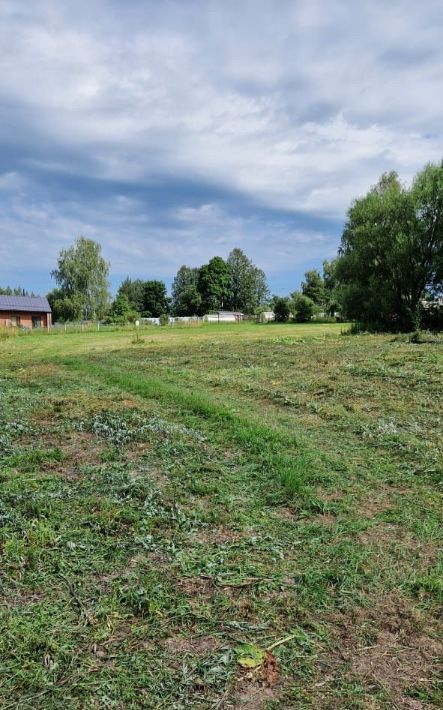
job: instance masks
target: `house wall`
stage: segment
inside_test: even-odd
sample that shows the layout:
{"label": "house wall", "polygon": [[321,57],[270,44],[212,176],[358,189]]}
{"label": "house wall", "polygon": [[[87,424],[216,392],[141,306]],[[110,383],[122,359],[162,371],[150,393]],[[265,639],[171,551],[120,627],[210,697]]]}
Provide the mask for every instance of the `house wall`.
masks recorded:
{"label": "house wall", "polygon": [[242,313],[230,312],[220,312],[217,314],[208,314],[202,317],[204,321],[211,322],[218,322],[231,323],[238,322],[244,319],[244,315]]}
{"label": "house wall", "polygon": [[21,319],[19,325],[28,328],[33,328],[33,317],[41,317],[41,327],[45,328],[51,325],[51,313],[35,313],[12,311],[8,311],[0,310],[0,327],[11,326],[15,318]]}
{"label": "house wall", "polygon": [[218,315],[216,314],[208,314],[204,316],[204,320],[211,323],[222,322],[236,322],[236,318],[235,315],[230,315],[232,314],[227,315],[223,314]]}

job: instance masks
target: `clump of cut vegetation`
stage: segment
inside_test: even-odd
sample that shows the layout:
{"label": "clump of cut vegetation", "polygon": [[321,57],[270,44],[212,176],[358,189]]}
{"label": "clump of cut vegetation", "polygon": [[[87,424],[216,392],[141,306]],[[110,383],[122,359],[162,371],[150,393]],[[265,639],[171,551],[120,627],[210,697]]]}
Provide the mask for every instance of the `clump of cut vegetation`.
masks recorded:
{"label": "clump of cut vegetation", "polygon": [[93,415],[89,421],[81,420],[75,422],[76,428],[80,431],[90,430],[98,437],[104,439],[117,446],[129,443],[131,441],[143,441],[151,435],[163,437],[177,436],[192,437],[201,442],[206,439],[201,433],[191,428],[168,422],[157,416],[146,416],[137,411],[121,412],[106,410]]}

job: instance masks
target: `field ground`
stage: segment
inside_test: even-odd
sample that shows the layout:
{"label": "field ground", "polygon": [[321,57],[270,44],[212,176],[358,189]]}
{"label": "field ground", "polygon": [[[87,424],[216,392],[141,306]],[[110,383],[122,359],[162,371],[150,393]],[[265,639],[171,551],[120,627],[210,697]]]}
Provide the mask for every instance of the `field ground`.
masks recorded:
{"label": "field ground", "polygon": [[1,555],[0,708],[251,708],[431,708],[443,705],[438,665],[442,649],[438,612],[442,602],[441,515],[443,349],[437,344],[416,345],[392,336],[341,337],[339,325],[273,325],[150,329],[137,344],[132,332],[32,334],[0,341],[0,551]]}

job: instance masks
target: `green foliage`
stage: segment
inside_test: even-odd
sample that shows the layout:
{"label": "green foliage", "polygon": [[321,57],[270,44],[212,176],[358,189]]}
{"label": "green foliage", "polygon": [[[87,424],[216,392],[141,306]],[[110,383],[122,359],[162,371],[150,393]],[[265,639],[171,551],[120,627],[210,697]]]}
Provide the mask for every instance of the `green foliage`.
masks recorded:
{"label": "green foliage", "polygon": [[157,280],[149,280],[145,281],[141,279],[132,280],[127,277],[120,286],[117,292],[116,298],[123,297],[129,301],[130,309],[133,314],[140,314],[145,317],[158,317],[163,313],[169,311],[169,302],[166,289],[164,282]]}
{"label": "green foliage", "polygon": [[314,314],[315,310],[315,304],[312,299],[301,293],[293,293],[290,305],[290,309],[294,316],[294,321],[301,323],[309,322]]}
{"label": "green foliage", "polygon": [[159,317],[159,321],[161,326],[165,326],[169,325],[169,317],[168,313],[162,313]]}
{"label": "green foliage", "polygon": [[275,321],[283,323],[288,321],[291,313],[290,309],[289,300],[288,298],[274,296],[272,300],[272,308],[274,312],[275,317]]}
{"label": "green foliage", "polygon": [[324,301],[324,310],[329,316],[333,316],[339,309],[340,300],[336,275],[336,269],[337,259],[329,261],[325,260],[323,264]]}
{"label": "green foliage", "polygon": [[305,280],[303,281],[301,286],[303,295],[307,297],[314,303],[319,306],[323,306],[325,301],[325,284],[323,279],[317,269],[313,269],[305,272]]}
{"label": "green foliage", "polygon": [[24,289],[25,288],[19,287],[12,288],[8,286],[6,287],[0,287],[0,295],[19,296],[34,296],[35,294]]}
{"label": "green foliage", "polygon": [[265,658],[265,651],[254,644],[242,644],[235,648],[235,651],[237,659],[237,663],[243,668],[252,669],[259,667],[263,662]]}
{"label": "green foliage", "polygon": [[54,295],[50,294],[54,304],[56,313],[61,320],[91,319],[100,318],[105,314],[109,299],[109,291],[108,280],[109,264],[102,258],[100,245],[92,240],[80,236],[72,247],[61,251],[58,260],[57,269],[51,272],[59,287]]}
{"label": "green foliage", "polygon": [[123,292],[119,292],[114,300],[106,320],[110,323],[122,324],[123,325],[129,322],[134,322],[140,314],[134,311],[127,295]]}
{"label": "green foliage", "polygon": [[178,271],[174,279],[172,286],[172,310],[174,315],[179,316],[201,315],[201,296],[198,290],[198,286],[199,268],[192,268],[182,265]]}
{"label": "green foliage", "polygon": [[340,296],[343,312],[346,317],[387,329],[410,329],[418,326],[420,319],[420,304],[430,286],[434,290],[442,289],[443,269],[443,165],[427,165],[416,177],[410,190],[403,187],[395,173],[384,174],[366,196],[355,201],[349,210],[334,274],[340,284]]}
{"label": "green foliage", "polygon": [[201,296],[202,303],[201,308],[205,313],[222,309],[229,302],[230,286],[230,271],[229,266],[221,257],[217,256],[211,259],[208,264],[202,266],[199,271],[198,280],[198,290]]}
{"label": "green foliage", "polygon": [[169,310],[169,303],[165,284],[161,281],[157,280],[151,280],[144,283],[143,298],[143,308],[142,315],[148,317],[158,317]]}
{"label": "green foliage", "polygon": [[228,302],[227,304],[231,309],[249,314],[255,313],[256,309],[265,303],[269,295],[265,273],[251,262],[241,249],[236,248],[229,254],[227,262],[229,269],[230,280]]}
{"label": "green foliage", "polygon": [[215,257],[207,264],[199,268],[191,268],[184,265],[180,267],[174,279],[172,287],[172,309],[174,314],[178,316],[203,315],[210,311],[215,311],[222,308],[235,310],[250,314],[255,313],[257,308],[265,303],[269,294],[265,275],[263,271],[255,266],[240,249],[236,248],[229,255],[226,263],[221,257]]}
{"label": "green foliage", "polygon": [[73,322],[81,320],[84,315],[84,298],[81,294],[77,292],[67,295],[63,289],[54,288],[47,296],[48,300],[52,310],[52,318],[53,322]]}
{"label": "green foliage", "polygon": [[117,292],[116,296],[125,295],[129,302],[132,310],[137,313],[141,313],[145,310],[144,305],[144,294],[145,282],[140,279],[131,280],[128,276],[120,286]]}

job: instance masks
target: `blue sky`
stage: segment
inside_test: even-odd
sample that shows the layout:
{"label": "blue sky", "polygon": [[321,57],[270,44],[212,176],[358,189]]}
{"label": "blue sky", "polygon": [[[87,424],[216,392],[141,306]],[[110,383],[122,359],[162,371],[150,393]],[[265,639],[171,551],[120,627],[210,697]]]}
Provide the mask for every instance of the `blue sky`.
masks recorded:
{"label": "blue sky", "polygon": [[442,158],[443,6],[438,0],[380,2],[319,0],[96,0],[84,2],[65,0],[1,0],[0,17],[0,285],[20,285],[43,294],[55,285],[50,277],[59,252],[81,234],[99,241],[110,264],[113,289],[126,276],[164,279],[169,285],[180,264],[200,265],[216,254],[225,257],[235,245],[241,248],[267,273],[273,293],[286,293],[298,287],[304,271],[335,255],[349,202],[373,184],[384,170],[396,169],[406,183],[424,163]]}

